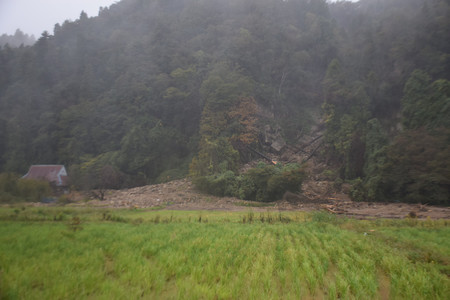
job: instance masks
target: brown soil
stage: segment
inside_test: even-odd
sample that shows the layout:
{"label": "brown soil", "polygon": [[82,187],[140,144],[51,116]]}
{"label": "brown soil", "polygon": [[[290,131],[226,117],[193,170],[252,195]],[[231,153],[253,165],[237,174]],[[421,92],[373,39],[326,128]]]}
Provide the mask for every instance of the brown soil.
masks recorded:
{"label": "brown soil", "polygon": [[[286,193],[282,200],[269,203],[263,203],[241,200],[229,197],[216,197],[197,192],[189,180],[178,180],[162,184],[145,186],[122,190],[110,190],[105,193],[105,201],[93,200],[83,204],[71,204],[74,205],[85,205],[97,207],[122,208],[146,208],[176,210],[216,210],[243,211],[251,209],[258,211],[274,210],[293,211],[306,211],[323,210],[356,218],[401,218],[410,217],[422,219],[426,218],[439,219],[450,219],[450,207],[439,207],[417,204],[353,202],[348,196],[351,186],[343,183],[339,188],[335,186],[333,181],[336,177],[325,162],[315,155],[322,144],[321,138],[323,134],[319,126],[308,136],[303,137],[295,147],[291,146],[284,147],[282,153],[275,154],[268,151],[264,154],[271,160],[285,164],[295,162],[304,164],[307,175],[307,179],[302,183],[302,194]],[[259,161],[255,160],[243,166],[239,172],[243,173],[257,165]],[[81,200],[76,203],[83,203]]]}
{"label": "brown soil", "polygon": [[333,193],[332,181],[306,181],[303,185],[303,194],[286,193],[282,200],[269,203],[262,203],[250,201],[245,201],[229,197],[216,197],[197,192],[189,180],[184,179],[162,184],[145,186],[122,190],[110,190],[105,193],[105,201],[93,200],[82,205],[97,207],[120,208],[146,208],[176,210],[216,210],[243,211],[251,209],[258,211],[274,210],[291,211],[302,211],[325,210],[335,213],[356,218],[404,218],[408,216],[420,219],[427,218],[437,219],[441,218],[450,219],[450,207],[439,207],[415,204],[354,202],[344,193]]}

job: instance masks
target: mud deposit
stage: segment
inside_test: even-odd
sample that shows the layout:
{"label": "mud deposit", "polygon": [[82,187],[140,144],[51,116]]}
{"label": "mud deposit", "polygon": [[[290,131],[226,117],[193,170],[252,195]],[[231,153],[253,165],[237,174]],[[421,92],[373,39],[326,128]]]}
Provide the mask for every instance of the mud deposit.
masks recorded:
{"label": "mud deposit", "polygon": [[392,203],[364,202],[354,202],[344,193],[332,193],[332,183],[327,181],[308,181],[303,184],[303,191],[301,195],[287,193],[282,200],[266,203],[246,201],[230,197],[216,197],[200,193],[195,190],[191,182],[185,179],[162,184],[146,186],[121,190],[108,190],[105,194],[105,200],[92,200],[85,203],[71,204],[75,205],[85,205],[93,207],[124,208],[144,208],[178,210],[216,210],[243,211],[251,209],[257,211],[278,210],[282,211],[297,210],[303,211],[324,210],[337,214],[357,218],[400,218],[411,217],[421,219],[431,218],[436,219],[441,218],[450,219],[450,207],[440,207],[418,204]]}

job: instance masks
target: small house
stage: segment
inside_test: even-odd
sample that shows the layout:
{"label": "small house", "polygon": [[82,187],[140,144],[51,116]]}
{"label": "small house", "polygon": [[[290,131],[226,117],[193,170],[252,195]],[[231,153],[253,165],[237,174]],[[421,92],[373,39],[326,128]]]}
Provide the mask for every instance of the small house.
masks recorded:
{"label": "small house", "polygon": [[21,178],[27,179],[42,180],[47,181],[53,186],[59,190],[64,190],[68,187],[69,183],[69,178],[66,171],[65,167],[62,165],[32,165],[29,169],[27,174],[26,174]]}

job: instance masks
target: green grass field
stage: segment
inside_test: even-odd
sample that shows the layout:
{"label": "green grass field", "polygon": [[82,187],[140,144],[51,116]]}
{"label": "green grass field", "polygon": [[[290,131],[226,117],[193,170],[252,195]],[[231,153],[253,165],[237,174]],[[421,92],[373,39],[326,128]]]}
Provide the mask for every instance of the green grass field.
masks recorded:
{"label": "green grass field", "polygon": [[450,299],[450,228],[447,220],[384,220],[362,221],[340,218],[324,213],[278,213],[177,211],[110,210],[51,208],[0,208],[0,299],[267,299]]}

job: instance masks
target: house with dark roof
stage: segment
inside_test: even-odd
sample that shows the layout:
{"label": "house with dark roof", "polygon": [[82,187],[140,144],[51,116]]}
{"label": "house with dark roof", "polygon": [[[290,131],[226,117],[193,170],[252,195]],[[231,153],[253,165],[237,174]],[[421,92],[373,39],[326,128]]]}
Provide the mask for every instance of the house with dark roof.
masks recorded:
{"label": "house with dark roof", "polygon": [[64,165],[32,165],[29,169],[27,174],[26,174],[21,178],[27,179],[42,180],[47,181],[51,184],[57,188],[64,188],[68,187],[69,183],[69,178],[66,171]]}

